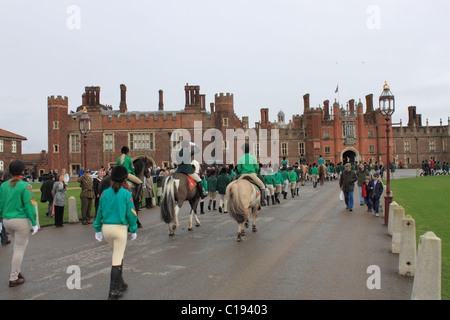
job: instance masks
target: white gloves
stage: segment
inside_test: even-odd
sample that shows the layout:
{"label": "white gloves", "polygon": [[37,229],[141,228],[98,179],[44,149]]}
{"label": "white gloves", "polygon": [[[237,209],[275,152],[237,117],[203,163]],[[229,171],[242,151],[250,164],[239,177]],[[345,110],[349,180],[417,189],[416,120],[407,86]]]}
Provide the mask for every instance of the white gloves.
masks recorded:
{"label": "white gloves", "polygon": [[[100,242],[103,240],[103,236],[102,232],[96,232],[95,235],[95,239]],[[131,240],[135,240],[137,237],[137,233],[132,233],[131,236]]]}
{"label": "white gloves", "polygon": [[1,221],[0,223],[0,233],[2,230],[2,226],[3,228]]}
{"label": "white gloves", "polygon": [[190,145],[191,147],[196,145],[195,144],[194,142],[190,142]]}
{"label": "white gloves", "polygon": [[33,226],[33,230],[32,235],[35,235],[38,231],[39,227],[36,225],[37,226]]}
{"label": "white gloves", "polygon": [[103,240],[103,236],[102,232],[96,232],[95,235],[95,239],[100,242]]}

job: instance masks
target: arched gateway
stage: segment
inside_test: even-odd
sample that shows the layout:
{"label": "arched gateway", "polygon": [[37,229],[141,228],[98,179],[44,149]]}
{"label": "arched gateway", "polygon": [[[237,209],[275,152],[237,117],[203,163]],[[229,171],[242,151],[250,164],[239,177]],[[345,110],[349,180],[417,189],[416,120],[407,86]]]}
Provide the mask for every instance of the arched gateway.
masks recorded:
{"label": "arched gateway", "polygon": [[360,162],[360,156],[358,151],[354,148],[348,147],[341,152],[341,157],[342,161],[344,164],[348,162],[353,163],[356,161]]}

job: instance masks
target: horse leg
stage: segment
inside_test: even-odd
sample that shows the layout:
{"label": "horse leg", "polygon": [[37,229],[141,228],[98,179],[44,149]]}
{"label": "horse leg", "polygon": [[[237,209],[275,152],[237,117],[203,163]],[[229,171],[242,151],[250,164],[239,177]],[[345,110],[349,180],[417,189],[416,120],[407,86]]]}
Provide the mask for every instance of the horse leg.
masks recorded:
{"label": "horse leg", "polygon": [[169,224],[168,222],[169,236],[173,236],[175,233],[172,227],[172,222],[170,222]]}
{"label": "horse leg", "polygon": [[175,206],[174,211],[174,224],[173,228],[175,231],[176,227],[177,229],[179,225],[178,218],[178,213],[180,209],[179,205]]}
{"label": "horse leg", "polygon": [[200,227],[201,225],[200,221],[199,220],[195,209],[194,211],[194,218],[196,223],[196,227]]}
{"label": "horse leg", "polygon": [[193,212],[192,208],[189,215],[188,224],[188,231],[192,231],[193,230],[192,223]]}
{"label": "horse leg", "polygon": [[252,230],[253,232],[257,232],[256,223],[256,219],[258,212],[257,206],[253,211],[253,221]]}
{"label": "horse leg", "polygon": [[239,243],[242,239],[241,236],[245,234],[245,232],[243,228],[242,223],[239,223],[239,225],[237,235],[237,240]]}

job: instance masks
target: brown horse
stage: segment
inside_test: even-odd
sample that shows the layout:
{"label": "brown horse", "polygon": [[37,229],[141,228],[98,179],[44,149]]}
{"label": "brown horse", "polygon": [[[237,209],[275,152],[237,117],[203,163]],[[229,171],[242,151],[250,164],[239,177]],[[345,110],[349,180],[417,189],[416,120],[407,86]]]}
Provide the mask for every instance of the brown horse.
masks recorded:
{"label": "brown horse", "polygon": [[300,165],[300,167],[302,171],[301,176],[301,185],[304,186],[305,186],[306,180],[306,175],[308,172],[308,166],[304,164]]}
{"label": "brown horse", "polygon": [[322,185],[324,184],[324,180],[326,176],[327,172],[326,166],[322,164],[318,166],[319,177],[320,185]]}
{"label": "brown horse", "polygon": [[237,236],[237,241],[241,242],[241,236],[246,234],[243,226],[244,222],[247,229],[250,216],[249,208],[252,208],[253,220],[252,231],[257,232],[256,223],[256,219],[261,198],[260,193],[252,183],[245,179],[238,179],[229,184],[226,189],[226,197],[228,204],[228,209],[230,216],[236,220],[239,225]]}
{"label": "brown horse", "polygon": [[192,186],[186,174],[182,173],[175,173],[165,177],[163,184],[163,188],[161,210],[161,219],[168,224],[169,231],[169,235],[172,236],[175,234],[174,230],[179,226],[178,217],[178,213],[185,201],[189,201],[191,208],[189,219],[188,230],[193,231],[192,218],[195,217],[196,225],[198,228],[201,224],[197,217],[196,209],[199,202],[200,198],[196,185]]}

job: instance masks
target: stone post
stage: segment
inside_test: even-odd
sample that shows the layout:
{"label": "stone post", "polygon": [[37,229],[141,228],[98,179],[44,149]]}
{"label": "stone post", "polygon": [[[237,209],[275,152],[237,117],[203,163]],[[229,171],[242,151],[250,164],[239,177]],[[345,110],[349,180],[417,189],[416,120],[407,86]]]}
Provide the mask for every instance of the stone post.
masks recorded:
{"label": "stone post", "polygon": [[[392,236],[393,232],[392,233],[393,225],[393,215],[392,213],[389,217],[388,223],[388,227],[387,231],[388,235]],[[389,208],[389,212],[393,213],[396,207],[397,208],[399,206],[397,202],[396,201],[392,201]],[[381,201],[380,202],[381,204]]]}
{"label": "stone post", "polygon": [[415,221],[409,214],[406,217],[402,219],[401,230],[400,250],[399,259],[399,274],[403,276],[408,276],[412,277],[415,275],[416,261],[416,238]]}
{"label": "stone post", "polygon": [[77,206],[75,197],[71,196],[69,199],[69,215],[68,222],[71,223],[77,223],[79,222]]}
{"label": "stone post", "polygon": [[433,232],[429,231],[420,237],[418,247],[417,262],[411,299],[416,300],[441,300],[441,239],[436,236]]}
{"label": "stone post", "polygon": [[405,218],[405,212],[404,208],[398,205],[399,206],[394,207],[394,211],[390,211],[393,218],[389,220],[392,221],[392,253],[397,253],[397,255],[400,251],[401,232],[402,230],[402,219]]}

